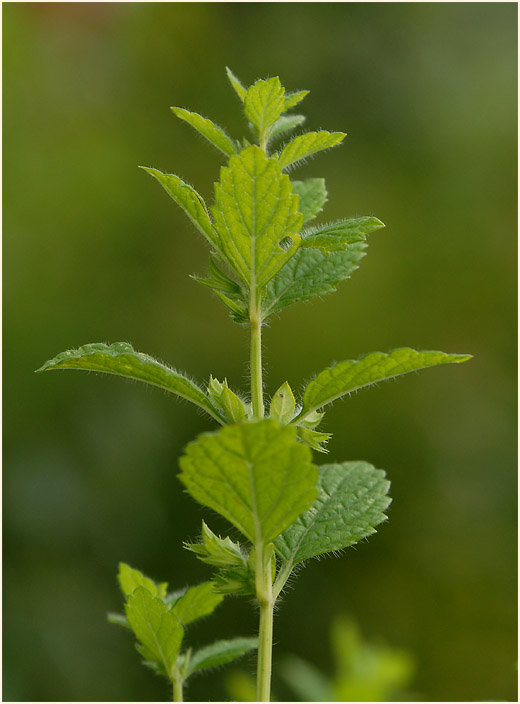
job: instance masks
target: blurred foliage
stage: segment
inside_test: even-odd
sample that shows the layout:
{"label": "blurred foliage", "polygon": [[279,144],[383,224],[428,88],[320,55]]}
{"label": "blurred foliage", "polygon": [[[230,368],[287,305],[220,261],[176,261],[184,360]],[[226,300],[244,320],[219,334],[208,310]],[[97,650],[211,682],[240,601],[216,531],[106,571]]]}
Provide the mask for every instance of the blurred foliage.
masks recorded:
{"label": "blurred foliage", "polygon": [[[326,672],[327,625],[346,606],[363,623],[369,642],[375,633],[416,657],[416,686],[427,700],[516,699],[516,232],[517,116],[516,4],[510,3],[7,3],[3,5],[4,115],[4,700],[159,700],[163,683],[135,665],[135,655],[124,636],[106,624],[105,613],[118,607],[117,564],[120,559],[179,585],[207,579],[207,569],[180,546],[197,537],[204,514],[184,493],[175,476],[181,447],[212,424],[163,394],[113,379],[75,373],[35,377],[31,372],[59,351],[89,342],[124,340],[205,382],[211,373],[236,388],[247,386],[247,337],[209,293],[189,279],[190,274],[206,275],[206,247],[181,214],[137,165],[153,165],[179,174],[209,199],[221,159],[170,113],[170,104],[183,106],[209,116],[236,137],[245,132],[236,97],[225,81],[226,64],[247,84],[259,76],[280,75],[289,90],[306,89],[307,129],[347,130],[345,145],[306,164],[298,178],[326,176],[330,199],[322,220],[376,213],[388,226],[374,235],[360,270],[333,295],[311,306],[294,306],[272,322],[264,337],[269,394],[287,379],[293,388],[333,361],[400,346],[472,353],[475,358],[462,368],[437,369],[354,396],[328,413],[331,459],[364,459],[387,470],[393,485],[390,519],[375,537],[338,559],[309,564],[280,607],[276,627],[275,670],[284,653],[294,653]],[[236,634],[255,635],[256,617],[246,600],[231,600],[190,634],[195,645]],[[193,682],[186,695],[194,701],[225,697],[219,671]],[[303,324],[313,326],[304,348],[300,343]]]}
{"label": "blurred foliage", "polygon": [[[406,691],[411,681],[415,668],[412,657],[405,651],[394,649],[386,645],[369,643],[364,640],[355,622],[345,616],[336,616],[332,624],[330,634],[331,663],[334,667],[334,673],[328,676],[310,663],[295,655],[286,655],[280,662],[278,668],[279,681],[288,689],[288,701],[342,702],[375,702],[412,700],[412,695]],[[256,701],[254,677],[241,670],[237,669],[225,675],[228,693],[232,701]],[[414,692],[413,700],[420,700]]]}

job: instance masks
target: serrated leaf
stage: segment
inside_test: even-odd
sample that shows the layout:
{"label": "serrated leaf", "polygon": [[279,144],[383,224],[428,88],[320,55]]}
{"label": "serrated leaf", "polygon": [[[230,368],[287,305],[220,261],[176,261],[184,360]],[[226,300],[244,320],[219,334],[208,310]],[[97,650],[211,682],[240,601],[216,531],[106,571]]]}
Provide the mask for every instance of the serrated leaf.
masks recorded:
{"label": "serrated leaf", "polygon": [[193,587],[189,587],[186,591],[174,604],[171,608],[172,613],[175,615],[181,625],[185,626],[192,622],[212,613],[215,609],[223,600],[223,596],[217,593],[212,582],[205,582],[201,584]]}
{"label": "serrated leaf", "polygon": [[159,598],[153,597],[145,587],[138,587],[128,599],[125,608],[129,623],[140,644],[139,651],[146,660],[158,662],[164,666],[166,672],[171,676],[172,670],[176,663],[177,656],[182,642],[184,631],[176,616],[171,612]]}
{"label": "serrated leaf", "polygon": [[314,430],[322,421],[325,414],[324,412],[313,411],[315,412],[310,413],[306,418],[298,423],[302,427],[312,430]]}
{"label": "serrated leaf", "polygon": [[76,369],[108,373],[148,383],[170,392],[192,402],[200,407],[220,423],[226,422],[203,391],[196,384],[186,377],[149,356],[135,351],[129,343],[120,342],[109,345],[102,343],[91,343],[74,350],[68,350],[47,361],[37,372],[61,369]]}
{"label": "serrated leaf", "polygon": [[307,446],[317,451],[324,453],[328,453],[328,451],[324,445],[331,438],[331,433],[325,433],[309,429],[299,425],[297,428],[299,439]]}
{"label": "serrated leaf", "polygon": [[310,132],[296,137],[284,147],[278,157],[281,165],[284,169],[293,164],[307,158],[320,151],[339,145],[345,137],[346,133],[338,132],[319,131],[317,132]]}
{"label": "serrated leaf", "polygon": [[247,411],[244,403],[234,392],[229,389],[226,378],[222,383],[210,376],[210,382],[208,388],[208,395],[217,408],[223,411],[231,423],[241,422],[247,418]]}
{"label": "serrated leaf", "polygon": [[[293,194],[289,178],[282,174],[278,160],[267,157],[261,149],[254,145],[243,150],[239,156],[231,156],[228,167],[222,167],[220,183],[215,184],[216,205],[212,209],[223,252],[230,266],[246,284],[263,287],[295,253],[299,246],[302,215],[298,211],[297,197]],[[291,238],[292,244],[284,250],[280,244],[285,238]]]}
{"label": "serrated leaf", "polygon": [[126,564],[121,562],[119,566],[118,581],[121,589],[125,597],[129,596],[134,592],[136,588],[141,586],[145,588],[150,592],[152,596],[164,599],[167,591],[168,583],[164,582],[158,584],[146,576],[138,570],[133,568]]}
{"label": "serrated leaf", "polygon": [[212,668],[226,664],[242,656],[248,652],[258,647],[258,638],[233,638],[235,639],[218,641],[199,650],[194,652],[191,656],[186,672],[186,678],[196,671]]}
{"label": "serrated leaf", "polygon": [[248,306],[240,301],[230,298],[218,290],[214,292],[224,305],[231,311],[230,315],[233,320],[238,323],[244,323],[249,321],[249,317]]}
{"label": "serrated leaf", "polygon": [[271,541],[291,523],[311,503],[316,495],[315,484],[317,472],[311,461],[311,454],[308,448],[297,442],[295,426],[281,426],[271,418],[260,421],[228,426],[216,433],[204,434],[187,446],[185,455],[180,459],[181,473],[179,477],[192,497],[203,505],[211,508],[222,515],[240,530],[244,536],[254,543]]}
{"label": "serrated leaf", "polygon": [[303,216],[303,222],[305,223],[313,219],[316,215],[322,211],[328,197],[324,178],[310,178],[303,181],[292,181],[293,192],[299,196],[299,209]]}
{"label": "serrated leaf", "polygon": [[248,89],[244,99],[244,111],[247,118],[257,129],[260,136],[265,135],[269,129],[278,119],[287,108],[285,106],[285,90],[281,84],[278,76],[264,80],[260,79]]}
{"label": "serrated leaf", "polygon": [[218,149],[227,156],[230,156],[237,153],[236,145],[229,137],[222,128],[215,124],[210,120],[196,113],[177,107],[172,107],[171,109],[177,117],[186,122],[190,125]]}
{"label": "serrated leaf", "polygon": [[273,397],[270,406],[270,416],[276,419],[282,424],[286,424],[291,421],[295,414],[295,398],[288,382],[284,382],[276,392]]}
{"label": "serrated leaf", "polygon": [[368,354],[357,360],[345,360],[320,372],[308,385],[304,393],[302,410],[296,421],[297,423],[310,413],[343,396],[359,389],[403,374],[433,366],[449,363],[460,363],[469,360],[472,355],[448,354],[437,351],[417,351],[410,348],[400,348],[387,353],[376,352]]}
{"label": "serrated leaf", "polygon": [[239,297],[243,300],[245,300],[244,294],[240,285],[225,274],[218,267],[215,261],[210,256],[209,263],[209,277],[207,278],[191,277],[198,282],[214,290],[219,291],[234,297]]}
{"label": "serrated leaf", "polygon": [[386,226],[380,220],[374,217],[360,217],[356,218],[351,218],[339,221],[330,225],[313,228],[302,234],[301,248],[315,248],[319,249],[324,253],[346,251],[350,245],[365,240],[367,235]]}
{"label": "serrated leaf", "polygon": [[285,95],[285,103],[284,108],[286,112],[294,107],[300,102],[309,94],[310,90],[302,90]]}
{"label": "serrated leaf", "polygon": [[319,494],[312,507],[298,518],[275,542],[275,549],[279,556],[290,566],[315,556],[341,550],[376,532],[374,527],[386,519],[384,512],[391,500],[387,495],[390,484],[384,472],[365,462],[347,462],[339,464],[329,464],[319,467]]}
{"label": "serrated leaf", "polygon": [[247,90],[236,76],[232,72],[227,66],[226,68],[227,76],[232,86],[243,103]]}
{"label": "serrated leaf", "polygon": [[156,169],[145,167],[140,167],[152,176],[159,182],[174,201],[185,213],[199,231],[218,252],[220,248],[218,237],[214,229],[206,206],[202,197],[198,192],[175,175],[171,174],[165,174]]}
{"label": "serrated leaf", "polygon": [[270,138],[272,139],[288,132],[303,124],[307,118],[302,115],[281,115],[270,130]]}
{"label": "serrated leaf", "polygon": [[232,541],[228,536],[224,539],[212,532],[204,521],[202,521],[202,543],[189,544],[184,542],[184,547],[194,553],[201,561],[214,566],[221,567],[244,567],[247,561],[243,554],[239,543]]}
{"label": "serrated leaf", "polygon": [[306,249],[300,249],[295,255],[277,274],[269,283],[267,287],[266,297],[262,305],[262,314],[264,318],[292,304],[334,292],[338,283],[348,278],[358,267],[358,263],[364,255],[365,243],[350,245],[348,251],[332,253],[328,256],[323,254],[320,250]]}

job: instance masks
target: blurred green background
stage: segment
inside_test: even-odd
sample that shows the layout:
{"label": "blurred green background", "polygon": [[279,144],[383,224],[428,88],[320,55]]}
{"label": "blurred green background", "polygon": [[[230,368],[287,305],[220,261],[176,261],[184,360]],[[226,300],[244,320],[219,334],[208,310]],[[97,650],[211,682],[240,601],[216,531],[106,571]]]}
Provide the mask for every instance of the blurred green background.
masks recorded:
{"label": "blurred green background", "polygon": [[[213,118],[237,137],[245,133],[244,118],[223,71],[227,64],[245,83],[278,74],[288,90],[311,89],[302,107],[309,129],[347,130],[344,146],[311,160],[297,177],[326,176],[330,199],[323,218],[377,214],[388,226],[373,236],[361,269],[330,298],[287,310],[265,331],[266,387],[271,394],[286,378],[295,388],[332,361],[404,345],[475,355],[468,364],[431,370],[351,397],[328,414],[331,459],[365,459],[387,470],[392,482],[391,518],[374,537],[339,558],[310,562],[286,596],[277,616],[275,662],[293,653],[332,675],[328,633],[336,613],[351,613],[366,637],[412,653],[416,666],[413,698],[428,700],[516,700],[516,3],[12,3],[3,5],[4,58],[4,700],[161,700],[170,696],[163,682],[140,666],[128,633],[106,624],[105,613],[121,607],[115,576],[119,559],[177,587],[204,580],[210,573],[180,546],[199,534],[201,518],[210,516],[183,493],[175,477],[181,448],[212,422],[163,393],[113,378],[69,372],[35,376],[33,370],[62,350],[95,341],[127,341],[205,382],[210,372],[237,388],[247,387],[247,330],[233,324],[216,298],[188,278],[191,273],[206,274],[207,246],[159,186],[136,166],[141,163],[179,174],[210,200],[221,159],[168,108],[178,104]],[[257,618],[247,601],[234,599],[190,633],[193,644],[205,644],[216,631],[220,637],[254,634]],[[194,681],[187,694],[192,700],[225,699],[222,671]],[[283,682],[275,675],[276,690],[284,696]],[[253,658],[241,664],[252,672]]]}

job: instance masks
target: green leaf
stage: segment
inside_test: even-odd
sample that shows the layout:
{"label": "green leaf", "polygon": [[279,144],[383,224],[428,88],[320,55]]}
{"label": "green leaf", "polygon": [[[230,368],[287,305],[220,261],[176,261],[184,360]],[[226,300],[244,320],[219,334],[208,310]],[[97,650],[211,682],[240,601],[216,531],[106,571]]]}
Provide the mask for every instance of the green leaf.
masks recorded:
{"label": "green leaf", "polygon": [[245,300],[244,293],[240,285],[225,274],[218,267],[215,261],[210,256],[209,263],[209,277],[205,279],[197,277],[193,277],[197,282],[214,290],[220,291],[233,297],[240,297],[241,300]]}
{"label": "green leaf", "polygon": [[282,115],[274,124],[270,132],[270,138],[272,139],[288,132],[303,124],[306,119],[304,115]]}
{"label": "green leaf", "polygon": [[278,119],[287,108],[285,106],[285,90],[281,84],[278,77],[274,77],[266,80],[259,80],[253,85],[249,87],[244,99],[244,111],[246,116],[257,129],[260,136],[265,135],[269,129]]}
{"label": "green leaf", "polygon": [[159,598],[153,597],[147,589],[139,586],[129,598],[125,607],[128,621],[140,644],[139,651],[146,660],[158,662],[162,664],[166,672],[170,676],[175,665],[183,637],[184,631],[175,614],[171,612]]}
{"label": "green leaf", "polygon": [[292,181],[293,192],[299,196],[299,209],[303,216],[303,222],[305,223],[313,219],[316,215],[322,211],[327,199],[328,194],[325,185],[325,180],[322,178],[310,178],[303,181]]}
{"label": "green leaf", "polygon": [[230,156],[237,153],[236,145],[229,137],[222,128],[215,124],[210,120],[196,113],[177,107],[171,108],[175,115],[189,124],[219,150],[227,156]]}
{"label": "green leaf", "polygon": [[331,436],[331,433],[325,433],[309,429],[302,426],[298,426],[297,429],[299,439],[310,448],[323,453],[328,453],[328,451],[323,445],[327,443]]}
{"label": "green leaf", "polygon": [[310,132],[296,137],[284,147],[278,158],[283,169],[294,163],[299,162],[320,151],[339,145],[345,137],[346,133],[338,132],[318,131],[320,132]]}
{"label": "green leaf", "polygon": [[218,237],[214,229],[205,203],[201,195],[178,177],[172,174],[165,174],[156,169],[145,167],[140,167],[152,176],[159,182],[174,201],[185,213],[199,231],[218,252],[220,248]]}
{"label": "green leaf", "polygon": [[168,584],[165,582],[158,584],[135,569],[124,563],[119,563],[118,581],[121,589],[125,597],[132,595],[136,588],[141,586],[148,590],[152,596],[163,599],[166,595]]}
{"label": "green leaf", "polygon": [[276,392],[273,397],[270,406],[270,416],[276,419],[282,424],[286,424],[291,421],[295,414],[295,398],[288,382],[284,382]]}
{"label": "green leaf", "polygon": [[[249,146],[238,156],[231,156],[228,167],[221,168],[221,181],[215,185],[216,204],[213,213],[223,252],[230,266],[246,284],[263,287],[295,253],[299,246],[302,215],[298,211],[298,198],[293,194],[289,178],[282,174],[278,160],[267,157],[258,146]],[[280,243],[286,238],[291,238],[292,244],[284,250]]]}
{"label": "green leaf", "polygon": [[262,305],[262,314],[264,318],[292,304],[334,292],[338,283],[348,278],[358,267],[358,263],[364,255],[365,243],[358,243],[350,246],[347,252],[337,252],[326,256],[320,250],[306,249],[300,249],[295,255],[268,284],[266,297]]}
{"label": "green leaf", "polygon": [[127,629],[131,630],[131,627],[125,615],[112,612],[107,613],[107,621],[112,624],[121,626]]}
{"label": "green leaf", "polygon": [[302,234],[301,248],[316,248],[325,253],[341,251],[346,251],[350,245],[365,240],[368,234],[385,226],[381,221],[374,217],[360,217],[342,220],[327,226],[320,226],[313,228]]}
{"label": "green leaf", "polygon": [[293,108],[300,102],[308,95],[310,91],[306,90],[302,90],[285,95],[285,101],[284,110],[287,111]]}
{"label": "green leaf", "polygon": [[149,356],[135,351],[129,343],[120,342],[109,345],[102,343],[88,344],[77,349],[66,351],[47,361],[37,372],[60,369],[76,369],[108,373],[148,383],[170,392],[190,401],[200,407],[220,423],[224,423],[225,419],[220,414],[203,391],[193,382],[186,377]]}
{"label": "green leaf", "polygon": [[258,647],[258,638],[233,638],[235,639],[218,641],[193,653],[190,659],[186,672],[186,678],[196,671],[215,667],[227,664]]}
{"label": "green leaf", "polygon": [[217,593],[212,582],[205,582],[201,584],[193,587],[189,587],[186,591],[174,604],[171,609],[181,625],[184,626],[213,612],[218,605],[223,601],[223,596]]}
{"label": "green leaf", "polygon": [[234,423],[244,421],[247,417],[247,411],[244,403],[234,392],[229,389],[226,378],[222,383],[210,376],[210,382],[208,388],[208,393],[212,401],[219,410],[222,410],[229,420]]}
{"label": "green leaf", "polygon": [[275,549],[279,556],[290,566],[315,556],[340,550],[352,545],[376,532],[374,527],[386,519],[384,512],[391,500],[387,495],[390,484],[384,472],[365,462],[346,462],[339,464],[329,464],[319,467],[319,494],[312,507],[298,518],[275,542]]}
{"label": "green leaf", "polygon": [[202,521],[202,543],[189,544],[184,542],[184,547],[194,553],[202,562],[219,567],[241,567],[246,565],[247,561],[247,557],[243,554],[239,543],[233,541],[228,537],[223,539],[212,532],[204,521]]}
{"label": "green leaf", "polygon": [[298,422],[298,426],[308,429],[313,430],[322,422],[325,413],[323,412],[314,411],[307,416],[304,420]]}
{"label": "green leaf", "polygon": [[241,100],[244,101],[247,91],[247,90],[236,76],[232,72],[227,66],[226,68],[226,72],[229,80],[232,86]]}
{"label": "green leaf", "polygon": [[224,427],[221,431],[202,435],[186,447],[186,454],[180,459],[181,473],[179,477],[195,500],[221,514],[240,530],[244,536],[254,543],[271,541],[295,520],[312,502],[316,494],[315,486],[317,472],[311,461],[310,450],[296,441],[296,428],[292,426],[281,426],[271,418],[260,421]]}
{"label": "green leaf", "polygon": [[402,348],[391,351],[387,354],[378,352],[370,353],[357,360],[347,360],[339,363],[322,371],[308,385],[304,394],[302,411],[296,422],[300,421],[311,412],[347,394],[359,389],[396,376],[433,366],[449,363],[460,363],[469,360],[472,355],[448,354],[437,351],[418,351],[408,348]]}

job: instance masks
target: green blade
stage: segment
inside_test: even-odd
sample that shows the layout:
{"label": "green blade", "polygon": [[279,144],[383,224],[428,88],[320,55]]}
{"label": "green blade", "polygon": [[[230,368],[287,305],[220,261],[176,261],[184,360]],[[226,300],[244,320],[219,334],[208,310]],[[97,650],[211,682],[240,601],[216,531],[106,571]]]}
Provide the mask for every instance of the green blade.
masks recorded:
{"label": "green blade", "polygon": [[294,92],[286,95],[285,98],[284,110],[287,111],[293,108],[299,103],[308,95],[310,91],[306,90]]}
{"label": "green blade", "polygon": [[218,641],[199,650],[194,652],[190,658],[186,673],[186,677],[190,676],[195,671],[207,669],[227,664],[244,655],[248,652],[258,647],[258,638],[238,638]]}
{"label": "green blade", "polygon": [[275,540],[275,550],[287,565],[293,565],[318,555],[341,550],[376,532],[374,527],[386,519],[384,512],[391,501],[387,494],[391,483],[386,480],[384,471],[376,469],[366,462],[347,462],[339,464],[330,464],[319,467],[319,495],[310,509],[303,514],[281,535]]}
{"label": "green blade", "polygon": [[152,596],[164,599],[168,586],[166,582],[158,584],[137,570],[122,562],[119,565],[118,581],[121,589],[125,597],[129,597],[134,592],[136,588],[141,586],[145,588],[150,592]]}
{"label": "green blade", "polygon": [[120,342],[109,345],[102,343],[88,344],[74,350],[68,350],[47,361],[37,372],[61,369],[76,369],[108,373],[144,382],[156,386],[190,401],[200,407],[221,424],[226,422],[203,391],[193,382],[185,376],[161,363],[149,356],[135,351],[129,343]]}
{"label": "green blade", "polygon": [[276,419],[282,424],[286,424],[291,421],[295,414],[295,399],[291,388],[288,382],[284,382],[274,394],[270,406],[270,416]]}
{"label": "green blade", "polygon": [[184,631],[176,616],[171,612],[159,598],[153,596],[143,587],[138,587],[128,599],[125,609],[129,623],[140,644],[139,651],[146,660],[160,663],[170,676],[179,652],[183,637]]}
{"label": "green blade", "polygon": [[243,103],[246,95],[247,90],[240,81],[227,66],[226,69],[227,76],[233,88]]}
{"label": "green blade", "polygon": [[301,248],[316,248],[321,250],[325,254],[333,252],[346,251],[350,245],[365,240],[367,235],[386,226],[380,220],[374,217],[360,217],[342,220],[327,226],[320,226],[310,229],[302,234]]}
{"label": "green blade", "polygon": [[222,602],[224,597],[216,592],[214,586],[211,582],[206,582],[193,587],[189,587],[184,594],[176,601],[171,610],[178,620],[181,625],[184,626],[213,612],[218,605]]}
{"label": "green blade", "polygon": [[229,137],[222,128],[215,124],[210,120],[196,113],[177,107],[172,107],[171,109],[177,117],[186,122],[190,125],[218,149],[227,156],[230,156],[237,153],[236,145]]}
{"label": "green blade", "polygon": [[[282,174],[278,160],[267,157],[261,149],[253,145],[243,150],[239,156],[231,156],[228,167],[221,168],[221,182],[215,185],[216,204],[213,213],[223,252],[230,266],[247,285],[263,287],[295,253],[299,246],[302,215],[298,211],[298,198],[293,194],[289,178]],[[292,244],[284,250],[280,242],[290,237]]]}
{"label": "green blade", "polygon": [[244,112],[249,121],[256,127],[259,135],[265,135],[269,129],[278,119],[286,109],[285,104],[285,89],[281,85],[279,77],[274,77],[266,80],[259,80],[253,85],[249,87],[244,99]]}
{"label": "green blade", "polygon": [[271,139],[291,131],[305,122],[305,116],[301,115],[282,115],[273,125],[270,131],[270,137]]}
{"label": "green blade", "polygon": [[296,137],[284,147],[278,157],[281,165],[285,169],[290,165],[299,162],[320,151],[339,145],[345,137],[346,133],[338,132],[318,131],[320,132],[310,132]]}
{"label": "green blade", "polygon": [[326,256],[319,250],[301,248],[295,255],[277,274],[268,285],[265,299],[262,305],[262,314],[264,318],[290,305],[334,292],[338,283],[350,277],[353,272],[358,268],[358,263],[365,254],[365,243],[350,245],[347,252],[337,252]]}
{"label": "green blade", "polygon": [[171,174],[165,174],[156,169],[145,167],[140,167],[152,176],[159,182],[174,201],[185,213],[195,226],[214,248],[219,252],[220,246],[218,237],[214,229],[205,203],[201,195],[194,189],[175,175]]}
{"label": "green blade", "polygon": [[311,220],[322,211],[327,199],[328,194],[325,185],[325,180],[322,178],[310,178],[303,181],[292,181],[293,192],[299,196],[299,209],[303,216],[303,222],[305,223]]}
{"label": "green blade", "polygon": [[302,412],[294,422],[299,422],[306,416],[325,405],[341,397],[356,390],[393,377],[429,367],[449,363],[460,363],[470,359],[472,355],[448,354],[437,351],[417,351],[410,348],[402,348],[391,351],[387,354],[378,352],[370,353],[357,360],[346,360],[322,371],[308,385],[304,394]]}
{"label": "green blade", "polygon": [[182,472],[179,477],[195,500],[221,514],[241,531],[244,536],[254,543],[271,541],[293,522],[313,501],[317,493],[315,487],[317,472],[311,461],[311,450],[296,441],[296,428],[290,425],[281,426],[271,418],[260,421],[227,426],[215,433],[201,435],[196,441],[189,444],[180,462]]}

